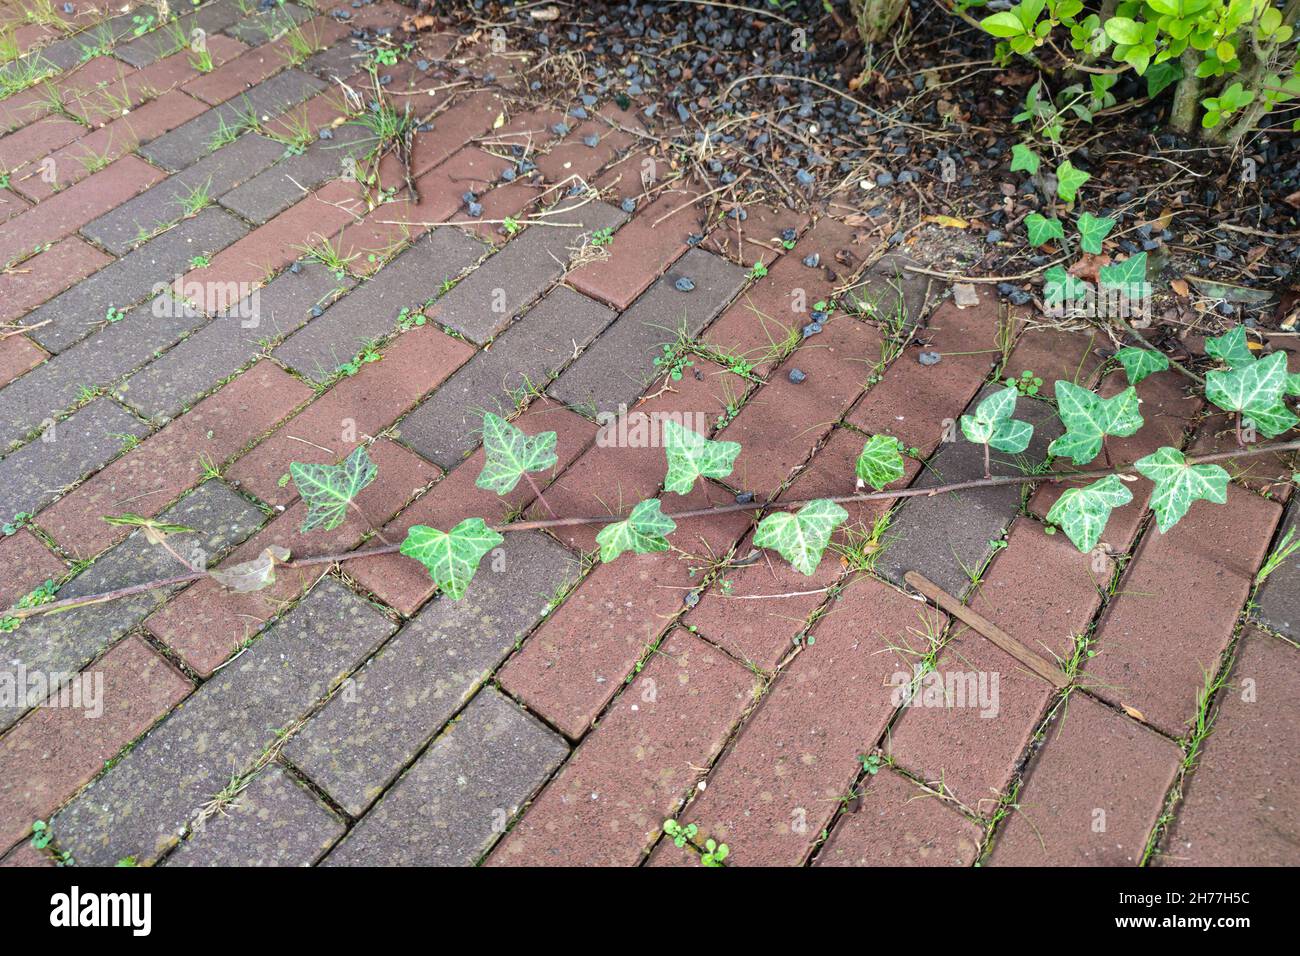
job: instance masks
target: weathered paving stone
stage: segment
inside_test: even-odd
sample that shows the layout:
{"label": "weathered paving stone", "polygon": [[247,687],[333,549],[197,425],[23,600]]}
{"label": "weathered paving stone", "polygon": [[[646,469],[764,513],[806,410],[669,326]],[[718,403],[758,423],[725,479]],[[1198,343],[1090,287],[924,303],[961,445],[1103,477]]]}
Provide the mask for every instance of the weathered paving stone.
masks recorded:
{"label": "weathered paving stone", "polygon": [[971,866],[977,859],[983,836],[981,828],[934,796],[926,793],[899,773],[885,771],[866,778],[859,807],[842,813],[825,845],[816,856],[815,865],[863,867],[886,866]]}
{"label": "weathered paving stone", "polygon": [[39,851],[32,847],[30,840],[25,840],[0,859],[0,867],[50,867],[57,866],[54,858],[43,851]]}
{"label": "weathered paving stone", "polygon": [[920,322],[925,313],[931,280],[923,275],[907,271],[905,266],[917,264],[905,256],[887,254],[871,265],[862,276],[863,285],[845,297],[844,304],[861,312],[864,316],[891,323],[898,322],[906,326],[914,326]]}
{"label": "weathered paving stone", "polygon": [[[911,699],[891,729],[885,750],[902,766],[936,789],[940,787],[982,816],[994,812],[1054,693],[1054,688],[973,630],[961,629],[939,656],[934,670],[944,682],[944,697],[926,699],[923,692]],[[1083,635],[1101,603],[1101,595],[1109,580],[1109,562],[1100,573],[1092,570],[1092,555],[1080,554],[1063,534],[1048,535],[1039,523],[1019,516],[1011,526],[1006,548],[998,553],[970,603],[972,607],[1043,657],[1069,659],[1076,635]],[[979,701],[981,679],[987,699]]]}
{"label": "weathered paving stone", "polygon": [[546,611],[553,597],[578,577],[578,560],[549,538],[535,533],[508,534],[504,545],[486,558],[462,600],[441,599],[430,604],[356,674],[352,682],[287,745],[285,755],[353,816],[359,816],[473,693]]}
{"label": "weathered paving stone", "polygon": [[114,56],[137,68],[146,66],[183,48],[176,40],[177,32],[189,42],[194,30],[201,30],[209,34],[216,34],[237,23],[243,15],[235,0],[218,0],[195,11],[182,15],[166,27],[157,29],[140,37],[118,45],[113,50]]}
{"label": "weathered paving stone", "polygon": [[1080,681],[1098,696],[1114,704],[1135,707],[1151,725],[1174,737],[1185,736],[1208,674],[1217,673],[1222,655],[1229,645],[1241,609],[1249,596],[1255,572],[1263,561],[1281,511],[1280,505],[1231,484],[1226,505],[1197,500],[1180,522],[1163,535],[1152,524],[1120,580],[1119,592],[1099,623],[1093,648],[1098,653],[1085,662]]}
{"label": "weathered paving stone", "polygon": [[531,227],[513,239],[443,297],[431,312],[437,321],[461,333],[473,342],[482,343],[490,339],[562,275],[570,256],[570,248],[580,244],[582,236],[598,229],[616,227],[627,218],[626,214],[604,203],[594,202],[554,218],[557,223],[581,223],[581,228],[550,226]]}
{"label": "weathered paving stone", "polygon": [[[0,391],[0,449],[20,440],[80,400],[84,388],[107,387],[129,371],[147,362],[155,352],[170,346],[188,332],[205,323],[205,317],[183,305],[169,308],[163,316],[153,315],[152,303],[147,302],[129,311],[121,320],[107,325],[36,368]],[[110,433],[127,431],[140,426],[130,415],[122,415],[132,426],[110,429]],[[68,483],[76,476],[64,475],[56,488]]]}
{"label": "weathered paving stone", "polygon": [[[69,675],[78,672],[92,658],[179,590],[174,586],[30,620],[0,643],[0,665],[13,674],[19,665],[29,672]],[[260,511],[219,482],[208,482],[163,514],[165,520],[195,529],[196,533],[176,534],[169,542],[183,555],[196,558],[218,554],[250,535],[264,520]],[[149,544],[138,531],[60,589],[59,598],[74,598],[183,573],[174,558],[160,548]],[[0,725],[9,726],[28,708],[20,704],[0,708]]]}
{"label": "weathered paving stone", "polygon": [[[7,323],[29,314],[34,308],[113,261],[109,256],[75,236],[68,236],[24,262],[21,274],[0,274],[0,322]],[[3,352],[9,349],[6,338],[6,345],[0,347],[0,384],[4,384],[13,376],[7,373]]]}
{"label": "weathered paving stone", "polygon": [[227,128],[237,126],[246,112],[255,112],[260,118],[273,118],[325,88],[322,81],[297,69],[288,69],[259,84],[240,97],[222,104],[141,148],[141,155],[167,170],[178,171],[201,159],[208,152],[209,144],[224,124]]}
{"label": "weathered paving stone", "polygon": [[524,387],[542,388],[578,350],[586,346],[616,315],[609,309],[562,286],[551,293],[498,336],[490,349],[479,352],[401,423],[402,441],[446,470],[451,468],[479,443],[483,412],[488,411],[503,415],[514,408],[513,393]]}
{"label": "weathered paving stone", "polygon": [[122,436],[142,437],[148,431],[138,420],[105,397],[91,402],[66,419],[46,426],[38,437],[0,461],[0,513],[10,516],[23,512],[34,514],[59,495],[60,490],[116,456],[122,450]]}
{"label": "weathered paving stone", "polygon": [[271,628],[234,663],[220,671],[148,735],[110,771],[79,794],[51,823],[62,848],[70,851],[80,865],[110,865],[129,855],[148,863],[170,848],[196,813],[237,775],[247,773],[264,749],[277,741],[276,730],[290,726],[341,682],[390,635],[394,627],[382,614],[332,578],[321,581],[287,616]]}
{"label": "weathered paving stone", "polygon": [[285,337],[311,320],[313,307],[327,308],[333,300],[355,284],[350,278],[340,282],[330,270],[317,262],[304,262],[297,273],[286,271],[262,288],[231,314],[217,317],[128,378],[115,396],[154,422],[172,418],[214,386],[262,353],[264,343]]}
{"label": "weathered paving stone", "polygon": [[220,197],[246,179],[269,166],[283,155],[284,145],[250,131],[242,135],[235,141],[204,157],[187,169],[175,174],[82,227],[82,234],[99,243],[115,255],[121,256],[153,232],[180,219],[185,213],[185,202],[196,193],[205,194],[212,198]]}
{"label": "weathered paving stone", "polygon": [[187,271],[192,257],[211,255],[242,237],[249,229],[223,209],[206,209],[105,267],[30,314],[26,323],[49,322],[31,332],[32,337],[47,350],[57,353],[83,338],[103,323],[110,308],[125,310],[150,297],[155,286],[166,283]]}
{"label": "weathered paving stone", "polygon": [[[1256,597],[1258,619],[1294,640],[1300,640],[1300,555],[1294,554],[1269,574]],[[1288,510],[1288,517],[1277,541],[1290,530],[1294,537],[1300,535],[1300,502],[1293,501]]]}
{"label": "weathered paving stone", "polygon": [[[745,282],[745,272],[723,259],[694,248],[679,259],[665,276],[661,277],[563,373],[549,391],[552,396],[570,405],[600,412],[616,411],[620,403],[630,405],[639,397],[656,372],[653,360],[664,344],[675,340],[678,329],[684,326],[689,335],[696,335],[734,298]],[[675,283],[680,276],[692,279],[695,288],[687,294],[676,290]]]}
{"label": "weathered paving stone", "polygon": [[363,126],[345,124],[334,131],[332,140],[316,140],[300,154],[290,156],[222,196],[220,200],[221,205],[257,224],[265,223],[297,201],[303,190],[311,190],[343,173],[345,161],[360,159],[374,144],[374,139]]}
{"label": "weathered paving stone", "polygon": [[308,790],[294,779],[281,767],[273,764],[258,773],[247,787],[223,813],[209,818],[162,863],[167,866],[210,867],[267,867],[310,866],[345,830],[344,824]]}
{"label": "weathered paving stone", "polygon": [[[994,550],[994,543],[1021,508],[1021,487],[1014,485],[1005,486],[907,499],[888,529],[892,540],[877,566],[879,571],[899,584],[907,570],[918,571],[944,590],[959,597],[971,587],[971,574],[981,568]],[[1047,446],[1062,430],[1052,405],[1021,397],[1017,402],[1015,418],[1030,422],[1035,428],[1029,447],[1017,457],[991,451],[991,475],[1008,476],[1021,474],[1020,461],[1035,465],[1045,459]],[[943,445],[914,486],[924,488],[983,478],[983,446],[960,439]],[[983,389],[971,402],[972,409],[995,388]]]}
{"label": "weathered paving stone", "polygon": [[278,3],[271,9],[246,16],[224,29],[225,33],[252,46],[258,46],[264,44],[291,23],[301,23],[311,18],[313,14],[303,7],[292,3]]}
{"label": "weathered paving stone", "polygon": [[66,564],[27,528],[21,528],[11,535],[0,536],[0,607],[7,608],[28,592],[45,581],[61,578],[67,570]]}
{"label": "weathered paving stone", "polygon": [[[655,839],[664,820],[674,814],[688,789],[696,783],[700,767],[708,767],[759,690],[758,679],[742,666],[688,632],[676,630],[615,703],[595,731],[588,736],[563,769],[532,803],[523,818],[488,858],[491,865],[584,866],[596,859],[604,866],[635,865]],[[567,838],[576,825],[586,836],[580,843]]]}
{"label": "weathered paving stone", "polygon": [[[568,754],[568,747],[560,737],[490,686],[479,692],[456,723],[421,755],[414,765],[323,861],[328,865],[374,865],[471,866],[487,851],[511,818]],[[397,829],[405,835],[399,842],[391,838]]]}
{"label": "weathered paving stone", "polygon": [[340,299],[324,314],[290,337],[273,351],[274,356],[308,377],[320,382],[329,379],[341,363],[351,359],[367,342],[392,331],[396,325],[400,309],[405,306],[417,309],[426,301],[437,295],[443,283],[474,263],[482,255],[483,247],[454,228],[435,229],[414,243],[365,282]]}
{"label": "weathered paving stone", "polygon": [[83,672],[81,687],[90,694],[79,699],[69,691],[59,706],[42,705],[0,739],[0,845],[6,845],[28,833],[32,821],[44,819],[119,752],[191,691],[193,685],[138,637],[129,635]]}
{"label": "weathered paving stone", "polygon": [[927,648],[927,636],[942,630],[942,616],[876,580],[861,576],[848,585],[814,629],[814,638],[781,673],[708,776],[707,785],[677,818],[698,824],[700,842],[707,837],[730,845],[729,863],[741,866],[798,865],[804,861],[862,768],[861,754],[871,752],[894,710],[895,674],[908,669],[915,654]]}
{"label": "weathered paving stone", "polygon": [[1274,637],[1251,627],[1243,636],[1229,681],[1223,686],[1212,732],[1184,789],[1184,798],[1155,863],[1164,866],[1294,866],[1300,863],[1300,762],[1294,744],[1300,725],[1300,683],[1296,668],[1296,650]]}
{"label": "weathered paving stone", "polygon": [[1149,834],[1155,825],[1182,760],[1182,752],[1173,742],[1081,694],[1073,694],[1047,727],[1042,747],[1031,765],[1014,809],[996,835],[990,864],[1018,866],[1136,866],[1141,861]]}

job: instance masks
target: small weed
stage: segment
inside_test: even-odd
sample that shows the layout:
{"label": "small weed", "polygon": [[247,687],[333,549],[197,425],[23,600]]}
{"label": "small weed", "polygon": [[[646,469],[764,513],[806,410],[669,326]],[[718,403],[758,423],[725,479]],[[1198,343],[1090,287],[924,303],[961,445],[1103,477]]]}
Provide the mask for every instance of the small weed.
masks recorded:
{"label": "small weed", "polygon": [[211,261],[209,257],[205,255],[195,255],[190,258],[189,263],[192,269],[204,268],[210,265]]}
{"label": "small weed", "polygon": [[612,245],[613,239],[613,230],[609,227],[605,227],[592,232],[590,239],[592,245],[598,247],[608,246]]}
{"label": "small weed", "polygon": [[1035,374],[1030,370],[1024,370],[1019,378],[1009,377],[1004,382],[1009,387],[1015,387],[1021,395],[1029,397],[1037,396],[1043,384],[1043,379]]}
{"label": "small weed", "polygon": [[687,359],[686,355],[672,344],[664,344],[662,348],[662,354],[654,358],[653,363],[660,371],[669,375],[673,381],[680,381],[686,368],[691,367],[695,364]]}
{"label": "small weed", "polygon": [[882,757],[877,753],[859,755],[862,763],[864,772],[872,776],[877,775],[882,767]]}
{"label": "small weed", "polygon": [[760,261],[755,261],[748,275],[749,280],[755,280],[764,277],[768,274],[768,268]]}
{"label": "small weed", "polygon": [[1295,538],[1296,527],[1289,527],[1279,542],[1276,548],[1270,553],[1257,574],[1255,580],[1257,586],[1262,584],[1285,561],[1300,548],[1300,539]]}
{"label": "small weed", "polygon": [[118,322],[125,318],[127,312],[114,306],[109,306],[106,312],[105,317],[106,322],[113,324]]}
{"label": "small weed", "polygon": [[15,534],[30,523],[33,515],[27,512],[19,512],[14,515],[12,519],[0,526],[0,533],[7,537]]}

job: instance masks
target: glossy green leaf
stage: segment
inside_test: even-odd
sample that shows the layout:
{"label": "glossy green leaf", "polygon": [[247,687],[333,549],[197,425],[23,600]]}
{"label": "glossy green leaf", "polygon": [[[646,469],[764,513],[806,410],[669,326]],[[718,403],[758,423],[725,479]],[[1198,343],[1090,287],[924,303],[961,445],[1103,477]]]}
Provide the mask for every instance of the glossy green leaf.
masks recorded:
{"label": "glossy green leaf", "polygon": [[365,445],[360,445],[342,463],[338,465],[290,463],[290,474],[299,494],[308,506],[308,512],[301,530],[305,532],[315,529],[331,530],[343,523],[349,503],[376,478],[378,469],[369,456]]}
{"label": "glossy green leaf", "polygon": [[1076,225],[1080,240],[1080,245],[1083,251],[1090,254],[1101,254],[1104,240],[1116,224],[1114,219],[1095,216],[1085,211],[1077,218]]}
{"label": "glossy green leaf", "polygon": [[1021,143],[1012,145],[1012,159],[1009,171],[1025,171],[1032,175],[1037,173],[1041,162],[1040,158],[1028,145]]}
{"label": "glossy green leaf", "polygon": [[1155,350],[1141,347],[1126,347],[1119,349],[1115,356],[1124,369],[1130,385],[1137,385],[1149,375],[1169,369],[1169,361],[1165,355]]}
{"label": "glossy green leaf", "polygon": [[554,467],[557,462],[556,446],[557,436],[553,431],[530,436],[513,424],[490,412],[484,415],[483,436],[486,461],[475,483],[477,487],[493,491],[499,495],[505,495],[512,491],[526,472],[538,472]]}
{"label": "glossy green leaf", "polygon": [[1040,246],[1054,239],[1064,240],[1064,232],[1062,223],[1057,219],[1049,219],[1036,212],[1031,212],[1024,219],[1030,243],[1034,246]]}
{"label": "glossy green leaf", "polygon": [[873,436],[866,442],[855,467],[857,477],[878,491],[882,489],[891,482],[902,478],[904,474],[904,463],[899,440],[892,436],[878,434]]}
{"label": "glossy green leaf", "polygon": [[736,457],[741,449],[741,444],[734,442],[708,440],[698,433],[670,420],[664,422],[662,433],[668,466],[665,482],[665,490],[681,495],[689,494],[697,477],[721,478],[730,475]]}
{"label": "glossy green leaf", "polygon": [[421,525],[412,526],[400,547],[400,552],[420,562],[428,571],[440,590],[453,600],[460,600],[471,582],[483,556],[503,542],[503,537],[488,527],[481,517],[462,520],[449,533]]}
{"label": "glossy green leaf", "polygon": [[1120,262],[1101,266],[1098,275],[1100,285],[1121,290],[1127,297],[1134,298],[1141,296],[1145,288],[1147,265],[1147,252],[1139,252]]}
{"label": "glossy green leaf", "polygon": [[1055,439],[1049,447],[1049,452],[1054,455],[1070,457],[1077,466],[1091,461],[1102,451],[1103,438],[1109,435],[1124,437],[1134,434],[1144,423],[1138,408],[1140,401],[1134,388],[1130,386],[1120,393],[1107,399],[1064,380],[1057,380],[1055,388],[1059,415],[1066,428],[1065,434]]}
{"label": "glossy green leaf", "polygon": [[1206,397],[1221,409],[1246,415],[1257,413],[1268,415],[1279,403],[1288,385],[1288,376],[1286,366],[1286,353],[1279,351],[1265,358],[1224,371],[1211,371],[1206,374]]}
{"label": "glossy green leaf", "polygon": [[626,519],[608,525],[597,534],[596,540],[600,547],[600,557],[603,562],[610,562],[626,551],[631,551],[637,554],[665,551],[670,547],[665,537],[676,529],[676,523],[661,512],[661,502],[657,499],[650,499],[637,504]]}
{"label": "glossy green leaf", "polygon": [[1073,487],[1066,490],[1048,512],[1046,521],[1061,528],[1080,552],[1086,553],[1095,548],[1114,508],[1128,504],[1134,496],[1118,476],[1109,475],[1085,487]]}
{"label": "glossy green leaf", "polygon": [[1195,500],[1206,500],[1220,504],[1226,503],[1229,475],[1223,468],[1212,464],[1188,465],[1183,454],[1176,449],[1166,446],[1135,462],[1134,466],[1140,473],[1154,482],[1156,486],[1150,500],[1150,506],[1156,516],[1160,532],[1166,532],[1185,515]]}
{"label": "glossy green leaf", "polygon": [[775,549],[798,570],[809,577],[813,574],[829,542],[834,529],[847,520],[848,514],[842,507],[826,499],[820,499],[803,506],[797,513],[777,512],[769,515],[760,522],[754,534],[753,543],[756,547]]}
{"label": "glossy green leaf", "polygon": [[1245,325],[1239,325],[1223,335],[1205,339],[1206,353],[1232,368],[1236,368],[1254,363],[1257,359],[1254,353],[1249,347]]}
{"label": "glossy green leaf", "polygon": [[1067,203],[1073,203],[1077,196],[1078,189],[1091,178],[1090,174],[1074,167],[1067,159],[1057,167],[1056,171],[1058,196]]}

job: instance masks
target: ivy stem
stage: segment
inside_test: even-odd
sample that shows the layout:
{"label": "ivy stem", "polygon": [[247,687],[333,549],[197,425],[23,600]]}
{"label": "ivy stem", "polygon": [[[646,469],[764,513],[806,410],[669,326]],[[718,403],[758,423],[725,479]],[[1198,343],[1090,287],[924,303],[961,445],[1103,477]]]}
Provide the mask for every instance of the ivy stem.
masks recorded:
{"label": "ivy stem", "polygon": [[1107,468],[1113,468],[1113,463],[1107,442],[1107,436],[1104,432],[1101,439],[1102,450]]}
{"label": "ivy stem", "polygon": [[[800,508],[816,500],[829,500],[837,504],[931,496],[959,491],[1044,482],[1085,481],[1133,471],[1131,463],[1118,468],[1005,476],[956,482],[930,488],[911,488],[863,493],[816,499],[798,499],[761,504],[739,503],[695,509],[666,514],[669,518],[680,520],[745,511],[760,511],[767,507],[783,510]],[[29,608],[11,609],[3,616],[19,619],[101,603],[163,587],[187,583],[208,577],[207,571],[188,574],[147,582],[99,594],[53,602]],[[386,544],[382,546],[352,552],[303,557],[283,563],[281,567],[293,569],[331,564],[398,553],[401,545]],[[1188,465],[1201,464],[1272,453],[1277,454],[1300,451],[1300,439],[1268,445],[1256,445],[1238,450],[1190,456],[1185,459]],[[491,530],[504,533],[586,524],[609,523],[620,519],[611,515],[555,518],[493,526]]]}
{"label": "ivy stem", "polygon": [[983,447],[984,467],[984,476],[985,480],[991,480],[990,446],[986,442]]}
{"label": "ivy stem", "polygon": [[1245,447],[1245,443],[1242,429],[1242,415],[1241,411],[1237,411],[1235,415],[1235,430],[1236,440],[1239,447]]}

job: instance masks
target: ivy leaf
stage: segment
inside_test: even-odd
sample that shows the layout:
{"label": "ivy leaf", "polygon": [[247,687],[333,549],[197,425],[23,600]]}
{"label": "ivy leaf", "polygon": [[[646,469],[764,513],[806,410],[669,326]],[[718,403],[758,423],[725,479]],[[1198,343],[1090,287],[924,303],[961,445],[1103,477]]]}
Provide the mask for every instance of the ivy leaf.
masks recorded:
{"label": "ivy leaf", "polygon": [[1130,385],[1137,385],[1149,375],[1169,369],[1169,361],[1164,354],[1154,350],[1141,347],[1126,347],[1121,349],[1114,355],[1123,367]]}
{"label": "ivy leaf", "polygon": [[1256,362],[1256,356],[1249,347],[1245,325],[1239,325],[1221,336],[1205,339],[1206,353],[1234,369]]}
{"label": "ivy leaf", "polygon": [[765,517],[758,525],[753,538],[754,546],[775,549],[798,570],[809,577],[813,574],[835,528],[848,518],[848,512],[832,501],[820,499],[807,504],[796,513],[778,512]]}
{"label": "ivy leaf", "polygon": [[1017,143],[1012,146],[1012,159],[1009,171],[1026,171],[1032,176],[1038,172],[1041,160],[1033,150],[1023,143]]}
{"label": "ivy leaf", "polygon": [[1032,436],[1033,427],[1030,423],[1013,419],[1014,408],[1019,392],[1013,385],[987,396],[976,408],[974,415],[963,415],[960,420],[963,433],[968,440],[977,444],[986,444],[1001,451],[1014,454],[1025,450]]}
{"label": "ivy leaf", "polygon": [[855,467],[857,477],[879,492],[892,481],[902,478],[904,474],[904,464],[899,440],[892,436],[878,434],[873,436],[866,442]]}
{"label": "ivy leaf", "polygon": [[1295,396],[1300,396],[1300,373],[1292,373],[1288,375],[1285,391],[1288,395]]}
{"label": "ivy leaf", "polygon": [[1258,432],[1269,438],[1274,438],[1294,428],[1300,421],[1284,403],[1280,402],[1270,409],[1253,411],[1243,418],[1243,425],[1253,426]]}
{"label": "ivy leaf", "polygon": [[1091,178],[1091,175],[1081,170],[1076,169],[1067,159],[1057,167],[1056,172],[1058,196],[1065,202],[1073,203],[1077,196],[1078,189]]}
{"label": "ivy leaf", "polygon": [[1086,295],[1087,287],[1083,280],[1068,273],[1063,266],[1057,265],[1046,270],[1044,274],[1044,300],[1046,305],[1055,306],[1064,301],[1072,301],[1082,298]]}
{"label": "ivy leaf", "polygon": [[665,551],[670,547],[665,537],[676,529],[676,523],[669,517],[661,513],[661,502],[657,499],[649,499],[637,504],[626,519],[606,526],[595,536],[600,548],[600,557],[603,562],[610,562],[627,550],[638,554]]}
{"label": "ivy leaf", "polygon": [[1116,220],[1109,218],[1097,217],[1085,211],[1076,219],[1076,227],[1079,235],[1081,248],[1084,252],[1096,255],[1102,252],[1102,243],[1114,227]]}
{"label": "ivy leaf", "polygon": [[505,495],[512,491],[525,473],[542,471],[554,467],[558,460],[555,450],[557,437],[554,431],[529,436],[516,426],[489,412],[484,415],[483,437],[486,462],[475,483],[477,487]]}
{"label": "ivy leaf", "polygon": [[1064,239],[1064,232],[1062,223],[1057,219],[1049,219],[1036,212],[1031,212],[1024,219],[1031,245],[1036,247],[1041,246],[1052,239]]}
{"label": "ivy leaf", "polygon": [[1145,287],[1147,263],[1147,252],[1142,252],[1130,256],[1122,262],[1102,266],[1098,271],[1099,282],[1102,286],[1119,289],[1127,296],[1131,298],[1139,296]]}
{"label": "ivy leaf", "polygon": [[248,593],[269,587],[275,583],[275,564],[289,561],[290,551],[282,546],[272,545],[263,550],[257,558],[222,569],[213,569],[208,571],[209,576],[222,586],[236,593]]}
{"label": "ivy leaf", "polygon": [[1055,388],[1059,415],[1066,428],[1066,433],[1053,441],[1049,448],[1051,454],[1069,456],[1077,466],[1090,462],[1102,451],[1103,437],[1110,435],[1125,437],[1132,435],[1142,426],[1143,420],[1139,411],[1139,399],[1134,388],[1130,386],[1120,393],[1107,399],[1064,380],[1057,380]]}
{"label": "ivy leaf", "polygon": [[1048,512],[1046,519],[1049,523],[1061,528],[1081,553],[1087,553],[1095,548],[1114,508],[1123,506],[1132,501],[1133,495],[1117,475],[1109,475],[1087,486],[1068,488]]}
{"label": "ivy leaf", "polygon": [[1211,371],[1206,374],[1206,397],[1214,404],[1225,411],[1242,413],[1243,417],[1256,415],[1269,416],[1280,403],[1289,381],[1286,366],[1287,354],[1280,351],[1265,358],[1224,371]]}
{"label": "ivy leaf", "polygon": [[1223,505],[1227,500],[1228,472],[1219,466],[1210,464],[1188,465],[1182,453],[1171,447],[1166,446],[1135,462],[1133,467],[1156,484],[1149,504],[1157,518],[1159,530],[1163,533],[1176,524],[1187,512],[1193,502],[1202,499]]}
{"label": "ivy leaf", "polygon": [[448,533],[422,525],[412,525],[399,551],[423,564],[440,590],[454,600],[460,600],[470,583],[483,556],[503,542],[503,536],[487,527],[482,518],[471,518],[461,521]]}
{"label": "ivy leaf", "polygon": [[327,531],[338,527],[343,521],[348,507],[358,494],[373,481],[377,474],[377,467],[370,458],[364,445],[360,445],[339,465],[290,463],[290,473],[299,494],[308,505],[308,513],[302,527],[303,532],[319,528]]}
{"label": "ivy leaf", "polygon": [[697,477],[723,478],[731,474],[735,458],[741,450],[741,444],[734,442],[709,440],[698,433],[671,420],[665,420],[663,427],[663,437],[668,466],[665,482],[665,490],[681,495],[689,494]]}

